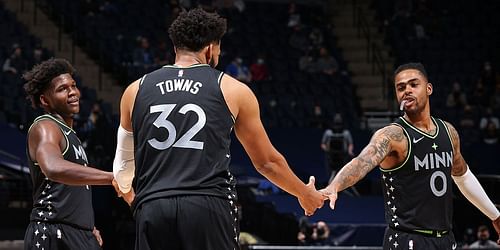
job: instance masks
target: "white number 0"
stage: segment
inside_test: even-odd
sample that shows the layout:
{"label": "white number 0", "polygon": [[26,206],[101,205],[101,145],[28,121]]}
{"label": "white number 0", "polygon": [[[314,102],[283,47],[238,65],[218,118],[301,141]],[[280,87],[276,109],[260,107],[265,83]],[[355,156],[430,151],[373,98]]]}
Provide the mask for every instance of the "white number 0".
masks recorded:
{"label": "white number 0", "polygon": [[170,147],[187,148],[202,150],[204,146],[203,142],[190,140],[206,125],[206,115],[202,108],[195,104],[187,104],[181,107],[178,113],[185,114],[190,111],[192,111],[196,113],[198,117],[198,121],[183,135],[175,142],[177,132],[174,124],[167,119],[177,104],[163,104],[161,105],[155,105],[150,107],[150,113],[155,113],[160,112],[160,114],[154,122],[153,125],[158,128],[165,128],[168,132],[168,137],[163,141],[159,141],[155,138],[148,140],[148,142],[154,149],[163,150]]}

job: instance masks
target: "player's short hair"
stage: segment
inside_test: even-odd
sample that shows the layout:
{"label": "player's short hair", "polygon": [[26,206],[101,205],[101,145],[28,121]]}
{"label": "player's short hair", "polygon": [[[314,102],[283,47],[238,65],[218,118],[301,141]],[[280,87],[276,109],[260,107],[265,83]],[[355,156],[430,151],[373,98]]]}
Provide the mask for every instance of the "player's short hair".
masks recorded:
{"label": "player's short hair", "polygon": [[426,71],[425,68],[422,63],[418,62],[411,62],[409,63],[403,64],[398,67],[397,68],[394,72],[393,79],[395,79],[396,75],[405,70],[411,69],[419,71],[426,79],[427,80],[428,80],[428,76]]}
{"label": "player's short hair", "polygon": [[206,46],[213,42],[219,43],[226,31],[227,27],[226,19],[221,17],[216,13],[209,13],[200,8],[196,8],[189,11],[185,11],[181,12],[168,29],[169,36],[176,48],[191,51],[199,51]]}
{"label": "player's short hair", "polygon": [[24,87],[27,97],[31,102],[33,108],[41,107],[40,98],[44,91],[48,89],[50,85],[52,80],[62,74],[66,74],[67,73],[73,76],[75,70],[71,64],[67,60],[59,58],[52,58],[35,65],[31,70],[27,72],[22,76],[25,81]]}

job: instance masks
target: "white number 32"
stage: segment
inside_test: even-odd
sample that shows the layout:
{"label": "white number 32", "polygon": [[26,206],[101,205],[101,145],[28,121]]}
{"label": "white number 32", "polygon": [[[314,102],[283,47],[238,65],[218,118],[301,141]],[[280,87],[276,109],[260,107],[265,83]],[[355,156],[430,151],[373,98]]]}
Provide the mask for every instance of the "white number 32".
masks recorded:
{"label": "white number 32", "polygon": [[148,140],[148,142],[154,149],[163,150],[172,147],[196,149],[203,150],[204,143],[200,141],[196,141],[190,140],[206,125],[206,115],[202,108],[195,104],[186,104],[180,108],[181,109],[177,112],[185,115],[188,112],[192,111],[196,113],[198,117],[198,121],[176,141],[177,133],[176,129],[173,123],[167,119],[177,104],[163,104],[159,105],[154,105],[150,107],[150,114],[160,112],[160,114],[154,122],[153,125],[158,128],[165,128],[168,132],[168,137],[163,141],[159,141],[155,138]]}

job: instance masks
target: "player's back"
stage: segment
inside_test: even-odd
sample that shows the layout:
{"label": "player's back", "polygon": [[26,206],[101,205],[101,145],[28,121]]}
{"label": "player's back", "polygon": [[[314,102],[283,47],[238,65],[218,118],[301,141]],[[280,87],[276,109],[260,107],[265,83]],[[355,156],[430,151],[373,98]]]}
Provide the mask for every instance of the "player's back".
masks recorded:
{"label": "player's back", "polygon": [[134,206],[151,199],[180,195],[198,194],[225,197],[234,195],[234,179],[229,172],[230,152],[230,135],[234,122],[219,85],[224,74],[203,63],[187,67],[166,66],[143,77],[140,82],[132,114],[132,122],[134,137],[136,172],[133,185],[136,193]]}

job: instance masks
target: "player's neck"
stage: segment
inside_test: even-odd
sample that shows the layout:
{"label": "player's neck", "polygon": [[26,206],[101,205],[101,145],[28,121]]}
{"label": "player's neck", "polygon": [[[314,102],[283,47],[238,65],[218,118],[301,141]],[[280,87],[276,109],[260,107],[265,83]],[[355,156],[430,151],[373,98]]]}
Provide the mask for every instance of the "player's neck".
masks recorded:
{"label": "player's neck", "polygon": [[68,127],[72,128],[73,126],[73,118],[71,117],[64,117],[61,115],[57,113],[53,112],[47,112],[47,114],[48,114],[67,125]]}
{"label": "player's neck", "polygon": [[406,113],[404,116],[405,119],[409,121],[412,125],[418,128],[423,131],[431,131],[434,129],[434,125],[431,118],[430,113],[431,112],[419,112],[421,113],[414,114],[410,114]]}
{"label": "player's neck", "polygon": [[207,63],[205,59],[199,53],[195,52],[192,52],[185,51],[181,52],[176,53],[175,64],[177,66],[185,67],[197,64],[205,64]]}

